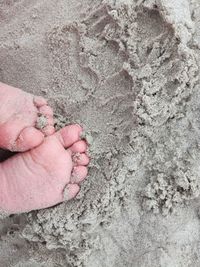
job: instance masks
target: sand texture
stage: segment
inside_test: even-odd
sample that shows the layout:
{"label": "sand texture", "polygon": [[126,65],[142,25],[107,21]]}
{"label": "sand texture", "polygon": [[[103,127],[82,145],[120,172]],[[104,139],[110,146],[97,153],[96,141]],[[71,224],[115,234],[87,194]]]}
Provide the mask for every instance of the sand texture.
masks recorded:
{"label": "sand texture", "polygon": [[[88,179],[83,183],[81,191],[76,199],[46,210],[37,211],[27,214],[11,216],[2,220],[0,224],[0,267],[159,267],[200,267],[200,209],[200,104],[199,67],[200,45],[200,0],[50,0],[1,0],[0,5],[0,80],[35,94],[47,97],[54,109],[57,129],[69,123],[81,123],[85,130],[84,135],[90,144],[90,154],[92,159]],[[44,120],[38,122],[42,128]]]}

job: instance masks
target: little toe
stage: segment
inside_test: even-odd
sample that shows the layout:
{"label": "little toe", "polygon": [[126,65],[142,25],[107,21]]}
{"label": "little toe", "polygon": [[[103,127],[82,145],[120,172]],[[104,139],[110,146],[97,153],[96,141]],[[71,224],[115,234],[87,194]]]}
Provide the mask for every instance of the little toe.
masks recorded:
{"label": "little toe", "polygon": [[23,129],[15,142],[13,149],[13,151],[23,152],[31,149],[35,147],[36,147],[42,143],[44,139],[44,135],[40,131],[33,127],[28,127],[24,129]]}
{"label": "little toe", "polygon": [[82,182],[86,177],[88,173],[88,171],[87,167],[83,166],[76,166],[78,167],[74,167],[72,172],[71,179],[70,179],[72,184],[76,183],[75,184]]}
{"label": "little toe", "polygon": [[58,139],[62,144],[65,148],[67,148],[71,146],[76,142],[82,138],[80,137],[83,130],[82,131],[82,127],[77,124],[73,125],[69,125],[63,128],[56,133],[56,135]]}
{"label": "little toe", "polygon": [[72,151],[70,152],[77,153],[82,153],[86,152],[88,146],[87,145],[86,141],[82,140],[77,142],[75,142],[69,149]]}
{"label": "little toe", "polygon": [[79,185],[75,184],[69,184],[65,187],[63,197],[64,199],[62,200],[66,201],[70,200],[76,197],[77,194],[79,193],[80,189]]}
{"label": "little toe", "polygon": [[73,153],[72,156],[72,160],[74,164],[74,166],[78,166],[83,165],[81,166],[86,166],[88,165],[90,160],[88,156],[84,153]]}
{"label": "little toe", "polygon": [[35,96],[33,100],[34,104],[37,108],[41,107],[45,105],[47,105],[47,100],[44,98],[40,96]]}

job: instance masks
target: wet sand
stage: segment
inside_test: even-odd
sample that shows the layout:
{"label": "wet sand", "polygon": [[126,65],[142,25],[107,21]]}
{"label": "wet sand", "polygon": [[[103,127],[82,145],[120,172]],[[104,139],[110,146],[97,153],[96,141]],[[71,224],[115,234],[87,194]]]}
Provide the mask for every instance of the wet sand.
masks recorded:
{"label": "wet sand", "polygon": [[115,267],[184,267],[200,267],[199,231],[200,157],[200,108],[199,77],[200,5],[197,0],[158,0],[136,1],[86,0],[82,1],[62,0],[57,1],[3,0],[0,4],[0,80],[31,93],[41,95],[47,98],[54,109],[57,128],[73,122],[83,124],[90,147],[91,163],[88,179],[83,183],[81,191],[75,200],[48,209],[21,215],[11,216],[0,221],[0,267],[58,267]]}

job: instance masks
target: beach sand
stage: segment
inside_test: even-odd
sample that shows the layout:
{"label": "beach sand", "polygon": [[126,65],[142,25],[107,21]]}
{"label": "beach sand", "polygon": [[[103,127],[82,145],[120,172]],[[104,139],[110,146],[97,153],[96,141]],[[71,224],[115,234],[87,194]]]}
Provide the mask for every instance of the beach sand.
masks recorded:
{"label": "beach sand", "polygon": [[84,128],[86,137],[90,145],[89,150],[91,160],[89,175],[82,185],[81,191],[76,199],[51,208],[20,215],[13,215],[0,221],[0,267],[171,267],[200,267],[200,209],[200,102],[199,67],[200,45],[200,5],[198,0],[36,0],[1,0],[0,7],[0,80],[31,93],[41,95],[47,98],[54,109],[57,129],[70,123],[80,123]]}

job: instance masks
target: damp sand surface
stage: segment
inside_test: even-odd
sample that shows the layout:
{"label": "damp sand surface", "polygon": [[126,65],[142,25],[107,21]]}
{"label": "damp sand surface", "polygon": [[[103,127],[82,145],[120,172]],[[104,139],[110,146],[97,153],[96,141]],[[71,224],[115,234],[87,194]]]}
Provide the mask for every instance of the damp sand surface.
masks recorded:
{"label": "damp sand surface", "polygon": [[[90,144],[91,163],[88,177],[82,185],[81,191],[75,200],[47,209],[26,214],[11,216],[0,221],[0,266],[17,267],[115,267],[200,267],[199,233],[200,229],[200,196],[200,120],[199,66],[200,46],[200,5],[198,0],[148,0],[144,1],[106,0],[73,0],[46,1],[2,0],[0,4],[0,63],[0,80],[34,94],[46,97],[54,109],[57,129],[71,123],[78,123],[84,126],[85,132],[84,136]],[[41,117],[37,127],[44,127],[45,121]]]}

